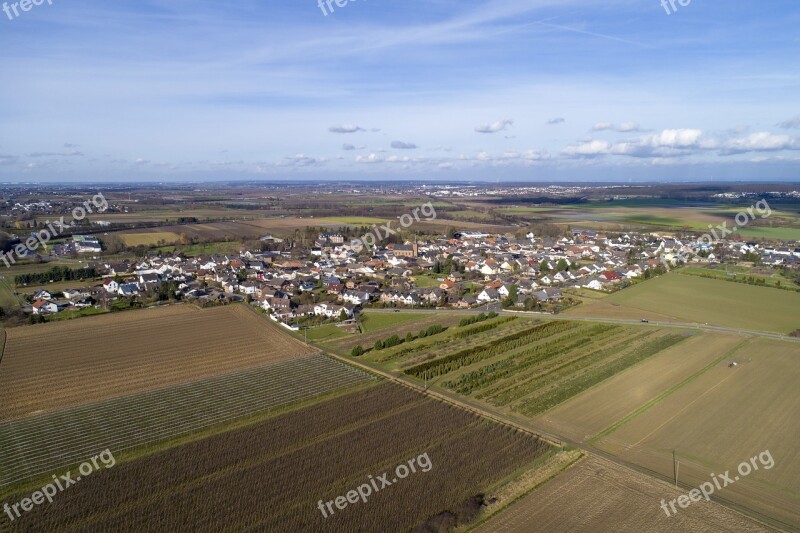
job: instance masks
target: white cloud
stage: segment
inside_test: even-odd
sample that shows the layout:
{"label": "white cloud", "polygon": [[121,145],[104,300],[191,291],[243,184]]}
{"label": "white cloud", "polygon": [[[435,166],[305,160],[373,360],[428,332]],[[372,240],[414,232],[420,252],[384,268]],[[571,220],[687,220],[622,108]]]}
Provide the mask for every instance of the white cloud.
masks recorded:
{"label": "white cloud", "polygon": [[382,161],[379,155],[375,153],[371,153],[368,155],[360,155],[356,156],[355,161],[357,163],[378,163]]}
{"label": "white cloud", "polygon": [[592,131],[602,131],[609,130],[613,128],[613,124],[609,122],[598,122],[592,127]]}
{"label": "white cloud", "polygon": [[281,162],[277,163],[277,166],[295,167],[313,167],[320,166],[327,161],[325,158],[317,158],[306,155],[302,153],[298,153],[293,156],[285,157]]}
{"label": "white cloud", "polygon": [[343,134],[347,134],[366,131],[366,130],[356,125],[350,124],[344,124],[336,126],[331,126],[328,131],[332,133]]}
{"label": "white cloud", "polygon": [[596,157],[610,153],[611,145],[608,141],[600,140],[591,140],[576,145],[572,145],[567,147],[562,150],[562,154],[568,157]]}
{"label": "white cloud", "polygon": [[504,119],[506,120],[497,121],[490,124],[482,125],[475,128],[475,131],[479,133],[486,133],[484,134],[496,133],[505,130],[510,126],[514,124],[514,121],[510,119]]}
{"label": "white cloud", "polygon": [[730,155],[748,152],[758,152],[788,150],[800,150],[800,139],[796,139],[786,135],[777,135],[766,132],[758,132],[745,137],[731,140],[724,144],[720,153],[723,155]]}
{"label": "white cloud", "polygon": [[418,145],[411,143],[409,143],[401,141],[394,141],[391,143],[391,147],[395,149],[416,149]]}
{"label": "white cloud", "polygon": [[562,123],[566,122],[564,118],[560,117],[555,117],[557,118],[552,118],[547,121],[547,124],[552,125],[562,124]]}
{"label": "white cloud", "polygon": [[623,132],[635,132],[642,131],[638,123],[631,121],[627,121],[619,125],[616,131]]}

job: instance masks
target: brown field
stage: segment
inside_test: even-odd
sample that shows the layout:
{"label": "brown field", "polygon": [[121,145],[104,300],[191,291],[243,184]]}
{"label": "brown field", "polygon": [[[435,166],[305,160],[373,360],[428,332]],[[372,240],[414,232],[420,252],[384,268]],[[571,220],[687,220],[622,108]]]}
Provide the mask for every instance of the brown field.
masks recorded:
{"label": "brown field", "polygon": [[800,344],[756,338],[740,349],[730,359],[740,362],[737,368],[729,368],[726,359],[597,441],[600,448],[665,475],[672,475],[672,451],[676,450],[679,461],[681,482],[696,486],[710,479],[712,473],[735,471],[740,463],[768,450],[776,463],[773,469],[762,469],[725,488],[718,496],[790,524],[795,528],[800,527],[800,457],[797,453],[797,437],[800,433],[800,395],[796,384],[800,381]]}
{"label": "brown field", "polygon": [[[435,517],[433,524],[447,525],[451,512],[459,517],[477,512],[474,497],[516,475],[522,468],[553,450],[544,442],[393,384],[384,384],[247,427],[181,446],[97,473],[59,495],[52,505],[38,506],[10,526],[16,530],[141,531],[143,527],[164,531],[367,531],[404,531]],[[324,518],[317,502],[333,500],[386,473],[391,484],[361,500]],[[394,467],[425,455],[430,460],[416,463],[423,467],[399,480]]]}
{"label": "brown field", "polygon": [[76,320],[9,329],[0,369],[0,420],[7,420],[185,382],[306,355],[315,351],[274,327],[251,311],[241,306],[221,307],[202,311],[188,304],[92,317]]}
{"label": "brown field", "polygon": [[669,348],[638,365],[609,379],[536,419],[534,423],[548,431],[578,441],[584,441],[612,425],[680,383],[690,378],[725,355],[743,340],[742,336],[730,334],[707,333],[695,336],[676,346]]}
{"label": "brown field", "polygon": [[476,529],[476,533],[516,533],[563,531],[592,533],[602,531],[624,533],[694,531],[751,533],[772,531],[772,530],[727,508],[713,503],[696,503],[668,518],[660,507],[661,499],[671,500],[683,493],[670,485],[598,457],[593,456],[583,460],[518,501],[509,508]]}
{"label": "brown field", "polygon": [[[248,239],[258,239],[266,234],[263,229],[246,222],[213,222],[215,223],[176,225],[168,225],[157,228],[155,234],[174,234],[178,236],[184,235],[189,238],[211,241],[218,241]],[[117,234],[125,239],[134,238],[139,235],[145,236],[154,234],[154,228],[143,228],[135,230],[127,230]]]}
{"label": "brown field", "polygon": [[130,247],[142,245],[147,246],[157,245],[161,240],[168,244],[176,243],[181,238],[177,233],[166,231],[157,231],[159,232],[137,233],[123,233],[119,234],[125,245]]}

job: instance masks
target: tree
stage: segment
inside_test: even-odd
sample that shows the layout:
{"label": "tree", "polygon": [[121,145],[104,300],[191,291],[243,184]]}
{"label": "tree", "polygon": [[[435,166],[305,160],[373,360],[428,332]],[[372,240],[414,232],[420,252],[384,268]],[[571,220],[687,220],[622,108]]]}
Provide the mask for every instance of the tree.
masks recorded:
{"label": "tree", "polygon": [[543,273],[549,272],[550,268],[546,260],[543,259],[540,263],[539,266],[539,270]]}
{"label": "tree", "polygon": [[559,272],[563,272],[568,270],[569,269],[569,265],[566,260],[562,258],[558,261],[557,265],[557,269]]}
{"label": "tree", "polygon": [[381,350],[384,348],[384,344],[383,341],[379,340],[376,340],[374,344],[374,349],[377,351]]}
{"label": "tree", "polygon": [[414,340],[414,337],[412,333],[410,332],[409,331],[406,335],[405,340],[406,343],[410,343],[411,342]]}
{"label": "tree", "polygon": [[358,345],[353,348],[351,352],[351,356],[356,357],[358,357],[364,354],[365,350],[364,349],[361,345]]}

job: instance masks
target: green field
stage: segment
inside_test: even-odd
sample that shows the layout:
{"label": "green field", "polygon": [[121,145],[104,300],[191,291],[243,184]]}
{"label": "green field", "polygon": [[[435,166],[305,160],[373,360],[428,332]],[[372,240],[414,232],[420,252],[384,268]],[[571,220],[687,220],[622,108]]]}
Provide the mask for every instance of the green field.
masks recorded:
{"label": "green field", "polygon": [[589,388],[687,338],[686,334],[656,329],[559,321],[535,324],[528,323],[524,329],[492,340],[476,336],[484,342],[476,346],[453,350],[449,346],[439,351],[439,356],[407,369],[405,373],[416,378],[433,380],[437,385],[463,395],[473,397],[497,407],[531,416],[544,412]]}
{"label": "green field", "polygon": [[410,313],[402,312],[396,313],[392,312],[386,313],[374,313],[364,312],[361,316],[361,322],[363,333],[369,333],[396,326],[409,322],[426,318],[427,314],[417,313]]}
{"label": "green field", "polygon": [[566,312],[568,315],[636,319],[643,317],[692,323],[707,324],[739,329],[788,333],[800,327],[800,293],[773,289],[687,275],[671,274],[652,279],[616,293],[602,300],[590,302]]}
{"label": "green field", "polygon": [[312,342],[326,341],[347,336],[348,334],[341,328],[333,324],[329,324],[321,327],[310,328],[300,332],[300,335]]}

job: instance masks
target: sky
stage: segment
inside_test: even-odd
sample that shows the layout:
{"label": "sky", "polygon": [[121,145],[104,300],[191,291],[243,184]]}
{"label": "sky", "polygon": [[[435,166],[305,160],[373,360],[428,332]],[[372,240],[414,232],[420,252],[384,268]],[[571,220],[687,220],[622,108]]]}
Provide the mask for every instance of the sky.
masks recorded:
{"label": "sky", "polygon": [[14,0],[0,10],[0,182],[279,180],[599,181],[800,180],[800,4],[797,0],[751,1],[689,0],[687,5],[658,0],[337,0],[287,0],[283,1],[39,0],[26,11]]}

